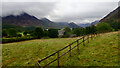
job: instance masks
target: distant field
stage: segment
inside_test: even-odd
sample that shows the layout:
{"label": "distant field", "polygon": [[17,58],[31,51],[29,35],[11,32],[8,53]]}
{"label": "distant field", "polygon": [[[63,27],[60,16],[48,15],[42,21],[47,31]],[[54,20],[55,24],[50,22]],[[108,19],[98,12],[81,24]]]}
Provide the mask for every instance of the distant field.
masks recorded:
{"label": "distant field", "polygon": [[[118,66],[118,51],[120,51],[120,49],[118,47],[118,32],[112,32],[110,33],[106,33],[99,36],[98,36],[92,40],[88,43],[86,42],[85,46],[81,45],[80,46],[79,55],[76,50],[75,48],[72,52],[72,57],[68,57],[68,54],[64,57],[60,59],[60,65],[63,66]],[[45,39],[35,40],[25,41],[13,43],[3,44],[3,50],[2,48],[3,56],[3,66],[33,66],[37,65],[37,60],[41,59],[46,56],[47,56],[56,51],[64,47],[77,39],[78,39],[78,37],[76,38],[63,38],[49,39]],[[56,66],[56,62],[52,64],[50,65],[52,66]],[[54,59],[52,58],[47,61]],[[46,61],[45,62],[46,64]]]}

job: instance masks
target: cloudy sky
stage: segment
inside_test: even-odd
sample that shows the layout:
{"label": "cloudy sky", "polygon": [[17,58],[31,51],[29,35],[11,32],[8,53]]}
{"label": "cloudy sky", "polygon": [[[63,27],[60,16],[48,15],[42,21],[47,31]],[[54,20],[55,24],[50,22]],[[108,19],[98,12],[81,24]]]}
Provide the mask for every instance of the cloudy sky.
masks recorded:
{"label": "cloudy sky", "polygon": [[2,3],[2,7],[0,5],[0,8],[2,8],[2,13],[1,12],[0,16],[4,16],[11,15],[11,14],[18,15],[22,13],[23,12],[25,12],[36,17],[40,19],[40,18],[44,18],[45,17],[51,20],[51,21],[60,22],[75,22],[76,24],[81,23],[90,23],[96,20],[99,20],[112,11],[118,7],[118,4],[119,0],[3,0]]}

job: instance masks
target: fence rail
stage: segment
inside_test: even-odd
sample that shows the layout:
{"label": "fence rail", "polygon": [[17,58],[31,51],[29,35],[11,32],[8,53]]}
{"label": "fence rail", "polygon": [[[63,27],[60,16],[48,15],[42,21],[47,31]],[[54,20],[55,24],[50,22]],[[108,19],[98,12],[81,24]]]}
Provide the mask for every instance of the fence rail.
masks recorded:
{"label": "fence rail", "polygon": [[[89,43],[90,39],[92,40],[93,38],[96,37],[97,34],[85,35],[81,37],[80,39],[78,39],[67,46],[66,46],[63,48],[51,54],[46,57],[40,60],[38,60],[38,62],[37,63],[39,67],[42,68],[42,67],[44,68],[48,66],[52,63],[56,61],[57,61],[57,66],[59,66],[60,65],[59,58],[63,56],[69,52],[69,56],[71,56],[71,50],[73,50],[74,48],[77,47],[78,52],[79,51],[79,45],[83,43],[83,45],[85,45],[85,41],[87,41],[88,40],[88,43]],[[47,64],[45,66],[41,66],[41,64],[40,63],[45,60],[51,57],[51,56],[53,56],[57,54],[57,56],[56,59],[55,59],[51,61]],[[69,50],[62,54],[62,55],[60,55],[60,51],[64,50],[65,49],[69,47]],[[74,46],[74,47],[71,47],[75,43],[77,42],[77,45]],[[80,40],[82,40],[82,42],[79,42]],[[87,38],[86,37],[87,37]],[[86,38],[86,39],[85,38]]]}

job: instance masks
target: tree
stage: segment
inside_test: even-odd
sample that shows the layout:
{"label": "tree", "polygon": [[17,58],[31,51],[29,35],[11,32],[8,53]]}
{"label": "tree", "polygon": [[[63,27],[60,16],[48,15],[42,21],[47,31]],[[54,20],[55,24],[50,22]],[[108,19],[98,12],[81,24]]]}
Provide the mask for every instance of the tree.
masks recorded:
{"label": "tree", "polygon": [[30,34],[30,36],[34,36],[34,30],[30,30],[29,32],[28,30],[28,34]]}
{"label": "tree", "polygon": [[21,34],[17,34],[17,37],[22,37],[22,35]]}
{"label": "tree", "polygon": [[91,28],[89,27],[85,27],[85,34],[90,34],[91,32]]}
{"label": "tree", "polygon": [[25,36],[29,33],[26,31],[24,31],[23,34]]}
{"label": "tree", "polygon": [[48,31],[46,30],[44,30],[44,36],[48,36]]}
{"label": "tree", "polygon": [[118,22],[118,21],[114,19],[111,19],[105,22],[109,23],[112,28],[116,31],[118,31],[120,28],[120,22]]}
{"label": "tree", "polygon": [[44,36],[44,32],[42,28],[38,27],[34,30],[34,37],[38,38],[38,39]]}
{"label": "tree", "polygon": [[71,29],[69,27],[65,27],[64,31],[65,29],[65,32],[71,32]]}
{"label": "tree", "polygon": [[63,38],[64,37],[70,37],[71,33],[69,32],[64,32]]}
{"label": "tree", "polygon": [[49,29],[48,32],[48,36],[52,38],[57,38],[58,36],[58,30],[56,29]]}
{"label": "tree", "polygon": [[97,30],[99,33],[104,32],[108,32],[113,30],[113,28],[107,23],[101,22],[103,23],[98,23],[97,28]]}
{"label": "tree", "polygon": [[10,30],[9,28],[7,32],[10,37],[16,37],[17,35],[17,30],[13,28],[10,28]]}
{"label": "tree", "polygon": [[70,37],[71,33],[71,29],[69,27],[65,27],[64,30],[65,30],[64,35],[64,37]]}
{"label": "tree", "polygon": [[2,31],[2,37],[7,37],[8,35],[7,36],[7,31],[8,30],[4,29]]}
{"label": "tree", "polygon": [[97,30],[95,25],[93,25],[89,28],[92,30],[90,30],[93,35],[94,32],[95,34]]}
{"label": "tree", "polygon": [[78,36],[84,35],[85,31],[85,29],[83,28],[74,28],[73,30],[73,34],[77,34],[75,35]]}

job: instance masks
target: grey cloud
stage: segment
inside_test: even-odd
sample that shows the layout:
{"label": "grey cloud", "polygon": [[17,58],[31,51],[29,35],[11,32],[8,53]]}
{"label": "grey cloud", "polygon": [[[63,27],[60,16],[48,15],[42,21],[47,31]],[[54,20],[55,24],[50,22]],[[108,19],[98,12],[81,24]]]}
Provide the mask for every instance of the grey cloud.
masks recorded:
{"label": "grey cloud", "polygon": [[3,14],[2,12],[3,16],[4,16],[12,14],[17,15],[21,14],[23,12],[27,12],[28,14],[36,16],[37,18],[41,18],[49,14],[52,10],[54,8],[55,2],[44,2],[46,3],[40,2],[20,2],[22,3],[18,2],[4,2],[2,7],[3,9],[2,8]]}
{"label": "grey cloud", "polygon": [[28,13],[28,14],[36,16],[37,18],[41,18],[46,17],[51,20],[57,22],[69,22],[73,21],[77,23],[86,23],[101,19],[103,17],[116,8],[118,4],[117,2],[82,2],[79,0],[73,1],[75,0],[58,0],[60,1],[50,2],[3,2],[3,14],[2,12],[3,16],[4,16],[12,14],[17,15],[23,12],[23,11]]}
{"label": "grey cloud", "polygon": [[[72,8],[70,8],[70,10],[68,9],[68,11],[67,11],[67,8],[69,8],[68,4],[67,5],[65,5],[65,8],[59,10],[59,9],[55,11],[61,12],[59,16],[59,13],[55,15],[55,14],[52,14],[51,16],[56,18],[53,18],[55,21],[69,21],[70,22],[70,21],[75,21],[76,23],[81,23],[82,22],[82,23],[85,23],[87,19],[88,22],[92,22],[93,21],[101,19],[103,17],[112,11],[117,7],[117,2],[91,2],[91,3],[88,3],[88,2],[83,2],[83,3],[73,3],[72,5],[74,5],[74,6],[72,6]],[[71,4],[69,4],[71,6]],[[66,7],[66,6],[68,6],[68,7]],[[66,10],[64,11],[64,10]],[[63,13],[62,13],[63,12]],[[88,20],[89,20],[89,21]]]}

